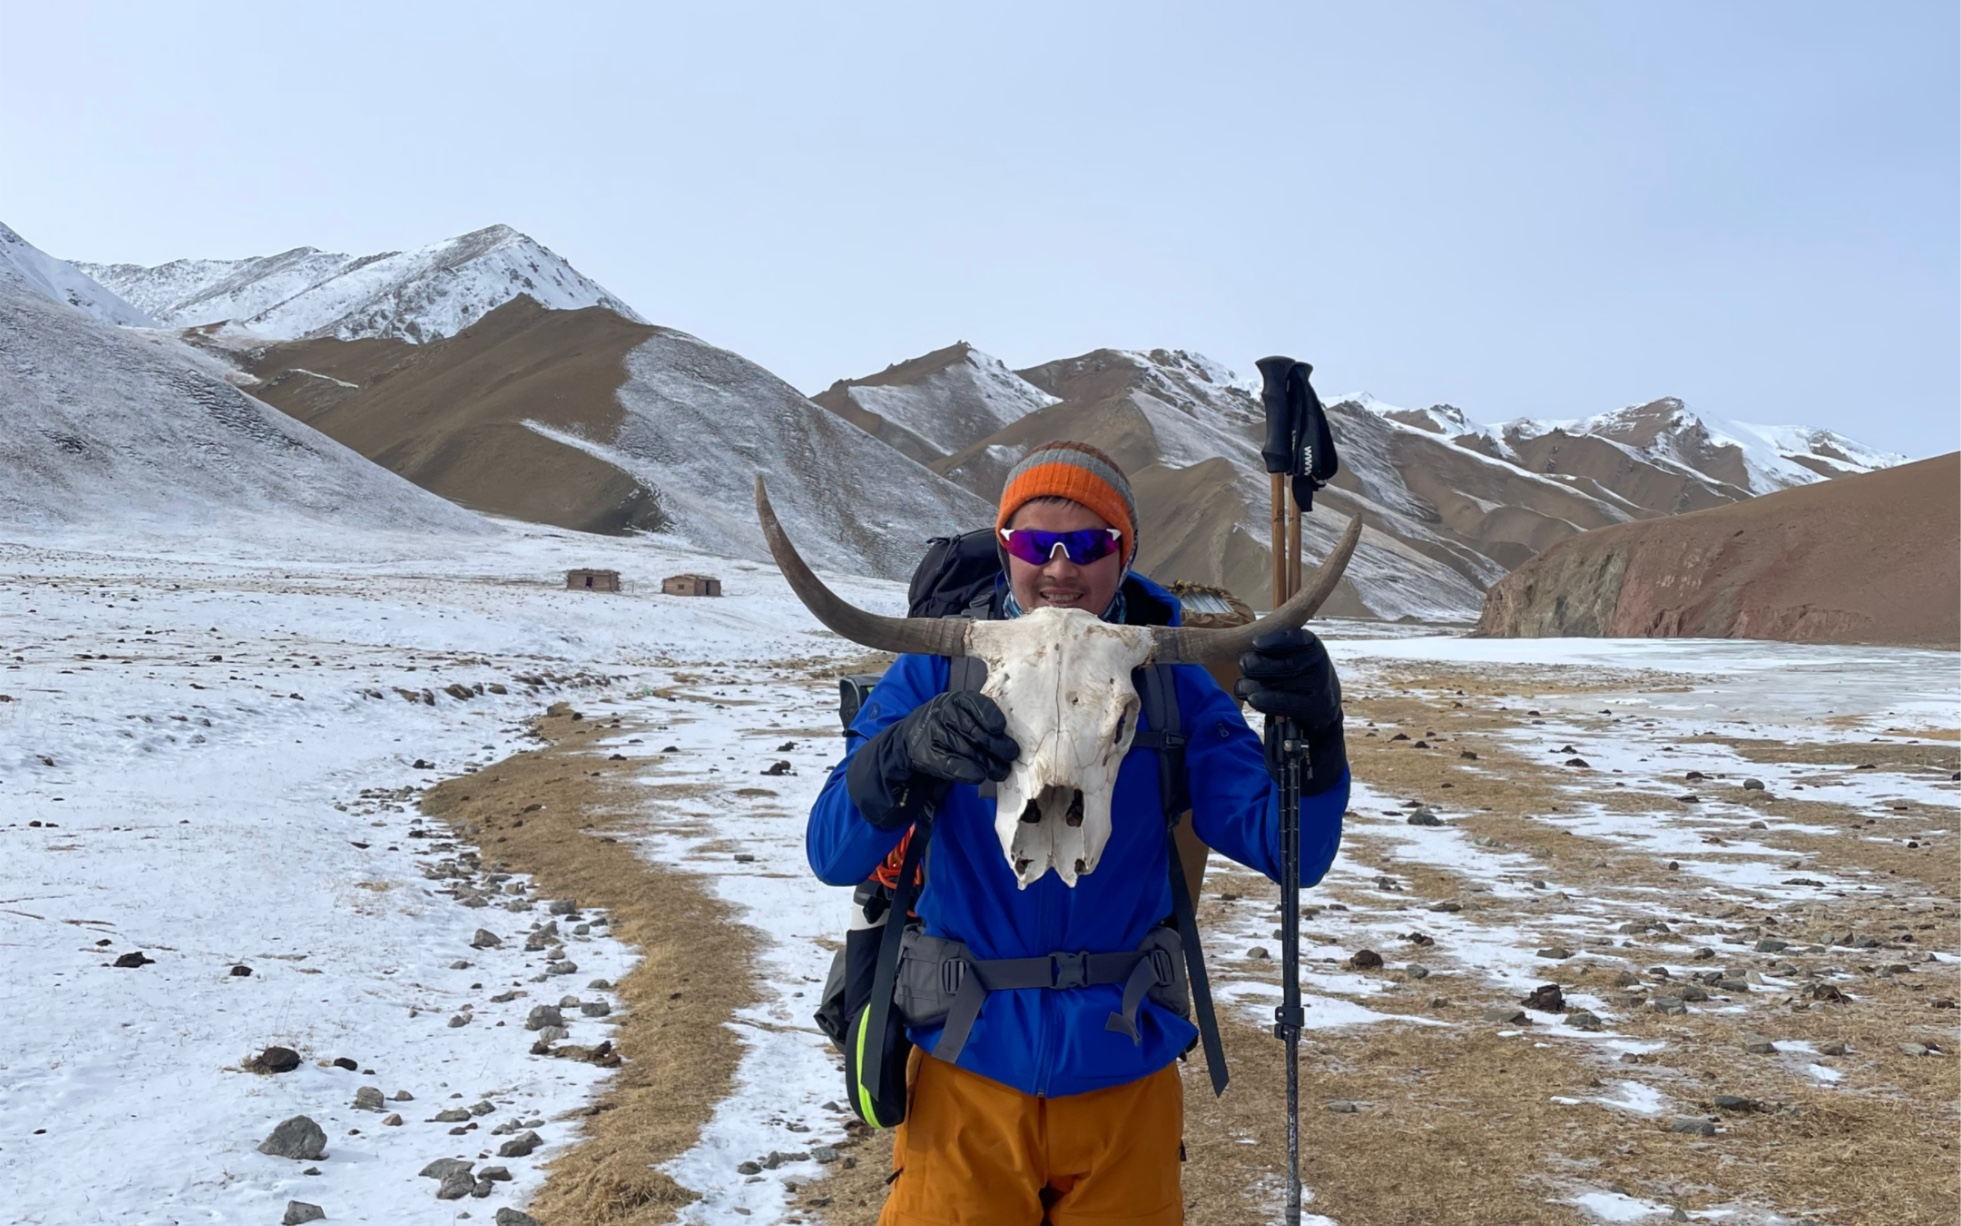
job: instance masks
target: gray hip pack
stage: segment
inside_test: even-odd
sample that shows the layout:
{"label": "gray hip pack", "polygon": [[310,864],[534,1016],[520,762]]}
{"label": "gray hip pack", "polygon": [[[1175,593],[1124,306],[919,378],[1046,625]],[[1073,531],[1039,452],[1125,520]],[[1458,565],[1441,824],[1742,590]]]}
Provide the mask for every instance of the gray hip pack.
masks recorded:
{"label": "gray hip pack", "polygon": [[1037,958],[976,959],[962,941],[930,936],[914,923],[902,934],[893,1001],[908,1025],[924,1028],[945,1024],[934,1055],[949,1062],[957,1061],[988,992],[1021,989],[1067,990],[1085,986],[1123,985],[1121,1008],[1108,1017],[1104,1027],[1142,1043],[1135,1021],[1139,1006],[1147,998],[1189,1020],[1190,1010],[1182,943],[1176,928],[1154,927],[1134,951],[1111,953],[1057,951]]}

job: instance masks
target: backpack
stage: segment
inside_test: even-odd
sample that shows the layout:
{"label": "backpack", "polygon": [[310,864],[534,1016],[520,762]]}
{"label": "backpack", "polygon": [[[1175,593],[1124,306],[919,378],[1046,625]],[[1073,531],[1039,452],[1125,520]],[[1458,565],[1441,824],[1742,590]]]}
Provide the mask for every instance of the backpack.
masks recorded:
{"label": "backpack", "polygon": [[[930,814],[906,836],[899,871],[890,887],[873,876],[854,890],[852,920],[843,948],[834,957],[814,1020],[844,1056],[848,1101],[865,1124],[881,1129],[902,1122],[905,1112],[905,1073],[912,1046],[893,1000],[900,943],[918,889],[931,829]],[[1165,923],[1178,931],[1185,957],[1185,973],[1214,1091],[1222,1095],[1228,1075],[1196,926],[1192,889],[1180,855],[1178,829],[1190,805],[1184,762],[1184,746],[1173,675],[1168,664],[1137,669],[1136,678],[1148,730],[1137,733],[1132,747],[1157,750],[1173,911]],[[909,585],[909,616],[992,617],[1002,564],[992,528],[932,539]],[[862,674],[841,679],[840,718],[847,730],[878,676]],[[980,689],[986,673],[979,660],[963,657],[952,661],[947,690]]]}

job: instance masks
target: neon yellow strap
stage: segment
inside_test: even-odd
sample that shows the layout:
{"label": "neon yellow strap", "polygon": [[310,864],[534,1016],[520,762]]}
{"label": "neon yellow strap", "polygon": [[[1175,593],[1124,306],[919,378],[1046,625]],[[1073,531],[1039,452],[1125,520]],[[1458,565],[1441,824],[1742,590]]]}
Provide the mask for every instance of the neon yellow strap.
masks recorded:
{"label": "neon yellow strap", "polygon": [[879,1118],[866,1086],[864,1075],[866,1035],[869,1025],[870,1005],[861,1010],[856,1044],[854,1073],[859,1100],[860,1114],[867,1124],[876,1129],[883,1129],[887,1125]]}

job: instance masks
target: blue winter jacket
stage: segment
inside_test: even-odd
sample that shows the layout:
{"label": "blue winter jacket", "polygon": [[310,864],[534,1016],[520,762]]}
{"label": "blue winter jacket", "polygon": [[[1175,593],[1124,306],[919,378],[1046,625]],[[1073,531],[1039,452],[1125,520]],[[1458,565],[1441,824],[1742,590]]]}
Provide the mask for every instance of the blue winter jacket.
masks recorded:
{"label": "blue winter jacket", "polygon": [[[1110,838],[1097,869],[1069,889],[1053,871],[1020,890],[994,831],[995,803],[968,785],[954,785],[936,813],[924,891],[915,909],[930,934],[964,941],[982,959],[1042,956],[1055,951],[1131,951],[1171,910],[1165,826],[1155,751],[1139,748],[1126,755],[1116,780]],[[1147,999],[1137,1016],[1142,1045],[1103,1024],[1120,1005],[1121,986],[999,991],[989,994],[958,1061],[959,1066],[1029,1094],[1058,1097],[1124,1084],[1158,1071],[1191,1046],[1197,1031],[1191,1023]],[[1262,744],[1235,703],[1201,667],[1174,666],[1195,832],[1209,847],[1278,881],[1278,792],[1265,771]],[[854,886],[873,873],[904,833],[878,829],[863,820],[847,795],[844,761],[831,772],[809,817],[806,854],[817,877],[832,885]],[[904,655],[882,676],[847,733],[847,755],[948,686],[949,662],[942,656]],[[1318,883],[1334,859],[1350,787],[1346,772],[1336,787],[1302,799],[1301,885]],[[1178,603],[1163,588],[1133,575],[1147,594],[1168,606],[1175,624]],[[941,1028],[910,1029],[914,1044],[932,1052]]]}

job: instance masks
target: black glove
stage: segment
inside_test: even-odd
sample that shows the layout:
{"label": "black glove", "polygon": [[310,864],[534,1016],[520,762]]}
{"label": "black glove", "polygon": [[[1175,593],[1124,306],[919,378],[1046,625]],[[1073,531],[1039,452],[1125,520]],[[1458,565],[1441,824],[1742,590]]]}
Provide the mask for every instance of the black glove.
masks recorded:
{"label": "black glove", "polygon": [[[1296,629],[1267,633],[1254,641],[1252,650],[1238,657],[1242,678],[1235,686],[1235,693],[1264,714],[1293,720],[1307,744],[1311,778],[1303,780],[1303,795],[1312,795],[1334,786],[1347,766],[1343,734],[1340,683],[1326,649],[1311,631]],[[1267,771],[1277,782],[1280,772],[1278,737],[1266,737]]]}
{"label": "black glove", "polygon": [[913,822],[928,803],[938,803],[952,783],[999,782],[1007,777],[1009,764],[1020,754],[1019,746],[1005,734],[1006,720],[996,703],[975,691],[938,694],[865,743],[851,758],[846,771],[847,793],[869,824],[882,829],[897,829]]}

